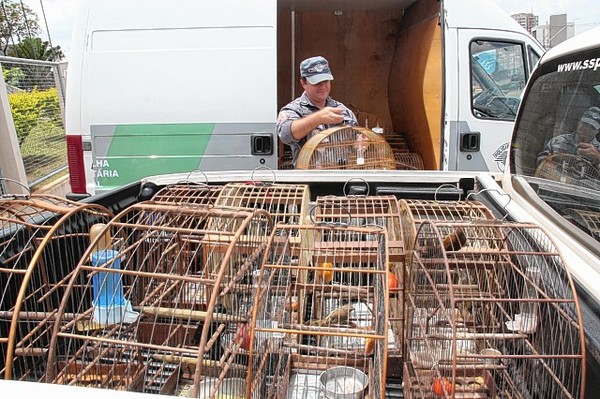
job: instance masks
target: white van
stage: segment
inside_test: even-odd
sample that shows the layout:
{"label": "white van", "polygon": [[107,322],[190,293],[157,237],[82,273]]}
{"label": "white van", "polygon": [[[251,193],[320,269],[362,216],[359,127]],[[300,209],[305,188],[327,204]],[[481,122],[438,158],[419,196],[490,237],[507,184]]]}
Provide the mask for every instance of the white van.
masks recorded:
{"label": "white van", "polygon": [[212,1],[181,0],[166,7],[164,2],[141,0],[83,0],[76,19],[68,75],[66,123],[72,197],[77,198],[116,187],[149,175],[198,170],[284,168],[284,146],[279,144],[274,128],[279,108],[302,93],[297,69],[301,59],[321,54],[329,60],[335,78],[331,95],[356,111],[377,115],[393,131],[404,136],[409,150],[421,156],[425,169],[464,170],[502,170],[520,92],[543,48],[513,20],[490,1],[385,0],[361,1],[226,0]]}

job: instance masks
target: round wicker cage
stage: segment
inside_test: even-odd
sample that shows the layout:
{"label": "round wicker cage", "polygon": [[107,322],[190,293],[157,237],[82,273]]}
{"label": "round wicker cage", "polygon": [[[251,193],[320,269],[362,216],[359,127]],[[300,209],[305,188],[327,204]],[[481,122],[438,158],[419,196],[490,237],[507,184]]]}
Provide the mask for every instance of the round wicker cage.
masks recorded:
{"label": "round wicker cage", "polygon": [[424,166],[423,161],[419,153],[410,153],[394,151],[394,155],[396,160],[396,169],[401,170],[423,170]]}
{"label": "round wicker cage", "polygon": [[297,160],[296,169],[302,169],[395,169],[395,159],[391,147],[382,136],[366,128],[352,127],[336,127],[319,132],[308,140],[301,149]]}

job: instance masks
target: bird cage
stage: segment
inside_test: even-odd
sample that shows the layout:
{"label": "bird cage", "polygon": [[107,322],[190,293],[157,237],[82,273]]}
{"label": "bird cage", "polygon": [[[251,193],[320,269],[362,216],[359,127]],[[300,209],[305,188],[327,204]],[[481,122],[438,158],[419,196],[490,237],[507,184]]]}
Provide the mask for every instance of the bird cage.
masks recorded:
{"label": "bird cage", "polygon": [[[581,316],[574,285],[561,257],[551,240],[541,229],[533,225],[482,220],[468,222],[424,221],[419,228],[411,260],[407,294],[407,355],[404,372],[404,393],[406,398],[530,398],[578,398],[584,396],[585,343]],[[462,231],[465,238],[458,245],[448,246],[444,230],[455,236]]]}
{"label": "bird cage", "polygon": [[56,311],[64,294],[61,284],[74,269],[88,244],[88,232],[92,223],[109,221],[111,213],[99,205],[78,203],[47,195],[31,195],[25,197],[0,199],[0,295],[0,378],[7,379],[37,381],[41,379],[45,370],[46,358]]}
{"label": "bird cage", "polygon": [[385,169],[389,170],[395,168],[395,160],[391,148],[382,136],[366,128],[348,127],[334,127],[318,133],[311,137],[300,150],[296,164],[296,169]]}
{"label": "bird cage", "polygon": [[566,214],[572,222],[581,228],[597,240],[600,240],[600,212],[578,209],[567,209]]}
{"label": "bird cage", "polygon": [[384,134],[384,137],[388,143],[393,149],[395,153],[399,152],[400,153],[409,153],[410,151],[407,143],[405,138],[403,134],[392,132],[388,132]]}
{"label": "bird cage", "polygon": [[380,117],[372,113],[360,111],[357,111],[356,115],[358,126],[364,127],[372,130],[376,133],[380,133],[387,134],[391,130],[388,123]]}
{"label": "bird cage", "polygon": [[[242,334],[248,325],[253,297],[252,274],[258,270],[272,227],[271,217],[263,210],[227,210],[200,205],[177,205],[152,202],[143,202],[131,206],[99,229],[65,289],[65,295],[57,314],[58,325],[54,330],[48,359],[47,382],[121,390],[212,398],[227,394],[234,395],[242,388],[248,364],[248,352]],[[219,270],[207,270],[206,265],[215,262],[220,264]]]}
{"label": "bird cage", "polygon": [[155,194],[152,198],[153,201],[165,203],[184,204],[213,205],[223,186],[213,186],[202,184],[172,184],[164,187]]}
{"label": "bird cage", "polygon": [[[251,339],[252,357],[248,380],[249,398],[293,398],[358,397],[367,390],[371,398],[380,399],[384,397],[389,326],[388,309],[386,234],[383,229],[376,227],[340,227],[309,225],[300,226],[278,224],[271,236],[261,270],[252,318],[253,332]],[[299,230],[300,236],[292,235]]]}
{"label": "bird cage", "polygon": [[535,176],[541,178],[593,189],[600,189],[600,170],[584,158],[580,156],[564,153],[557,153],[559,154],[550,155],[540,162],[535,172]]}
{"label": "bird cage", "polygon": [[423,161],[420,154],[416,153],[404,152],[395,151],[394,154],[396,162],[396,170],[423,170],[424,166]]}
{"label": "bird cage", "polygon": [[321,196],[316,199],[314,218],[315,224],[331,223],[359,227],[378,226],[384,228],[387,234],[387,245],[386,250],[388,254],[389,266],[388,286],[390,297],[389,319],[391,328],[388,356],[388,375],[394,375],[401,376],[401,365],[404,343],[404,280],[405,260],[404,241],[397,198],[393,196]]}
{"label": "bird cage", "polygon": [[303,184],[229,183],[224,186],[216,201],[217,205],[223,207],[262,209],[268,211],[271,215],[275,223],[296,224],[303,224],[307,222],[307,218],[310,198],[310,189],[308,185]]}

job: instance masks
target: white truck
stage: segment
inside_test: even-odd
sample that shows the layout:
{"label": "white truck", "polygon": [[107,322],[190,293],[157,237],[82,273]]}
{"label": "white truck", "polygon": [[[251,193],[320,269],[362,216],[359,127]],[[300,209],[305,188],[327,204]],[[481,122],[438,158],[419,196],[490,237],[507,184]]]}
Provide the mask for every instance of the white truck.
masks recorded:
{"label": "white truck", "polygon": [[135,0],[125,2],[81,0],[74,27],[67,88],[66,125],[72,198],[78,198],[111,189],[149,175],[197,170],[251,170],[257,167],[284,168],[285,148],[279,144],[274,128],[279,108],[301,94],[298,66],[302,59],[319,54],[329,59],[335,78],[331,95],[358,112],[376,115],[391,131],[404,136],[409,150],[422,158],[425,170],[503,170],[520,93],[533,67],[545,49],[492,1],[444,0],[305,1],[269,0],[180,1],[165,9],[164,2]]}

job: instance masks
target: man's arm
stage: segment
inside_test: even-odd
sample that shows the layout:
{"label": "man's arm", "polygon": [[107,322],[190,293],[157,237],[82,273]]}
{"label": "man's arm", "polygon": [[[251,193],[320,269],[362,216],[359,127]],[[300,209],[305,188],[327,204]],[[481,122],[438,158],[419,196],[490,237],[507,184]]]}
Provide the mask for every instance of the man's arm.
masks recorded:
{"label": "man's arm", "polygon": [[338,124],[344,121],[343,111],[341,108],[325,107],[325,108],[301,118],[294,120],[291,125],[291,133],[293,138],[298,141],[305,137],[316,128],[321,125],[331,125]]}

